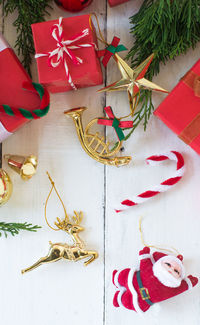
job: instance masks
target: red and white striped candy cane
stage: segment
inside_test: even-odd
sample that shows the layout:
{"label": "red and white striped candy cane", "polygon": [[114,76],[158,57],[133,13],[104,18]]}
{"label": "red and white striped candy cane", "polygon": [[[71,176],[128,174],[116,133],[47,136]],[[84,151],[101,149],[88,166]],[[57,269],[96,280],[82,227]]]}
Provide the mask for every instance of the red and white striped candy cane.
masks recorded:
{"label": "red and white striped candy cane", "polygon": [[159,185],[153,186],[151,189],[144,192],[136,196],[133,196],[132,199],[126,199],[121,202],[121,206],[119,208],[115,209],[116,213],[121,212],[131,207],[142,203],[145,202],[155,196],[170,189],[171,188],[180,181],[184,173],[184,160],[182,155],[178,152],[174,151],[170,151],[169,153],[161,155],[155,155],[150,157],[146,159],[146,162],[151,165],[155,165],[166,160],[172,160],[177,162],[177,167],[176,172],[173,176],[168,179],[164,181]]}

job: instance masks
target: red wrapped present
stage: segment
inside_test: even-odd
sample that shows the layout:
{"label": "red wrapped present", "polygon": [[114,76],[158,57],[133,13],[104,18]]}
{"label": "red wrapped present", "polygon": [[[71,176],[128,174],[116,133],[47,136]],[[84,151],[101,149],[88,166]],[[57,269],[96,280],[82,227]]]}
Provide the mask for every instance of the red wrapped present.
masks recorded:
{"label": "red wrapped present", "polygon": [[116,6],[118,5],[126,2],[130,0],[108,0],[109,4],[111,7]]}
{"label": "red wrapped present", "polygon": [[40,83],[46,86],[51,93],[68,91],[74,89],[98,85],[103,83],[103,78],[100,63],[96,53],[97,47],[97,41],[94,27],[92,23],[90,15],[83,15],[56,20],[39,23],[32,25],[33,36],[35,45],[39,79]]}
{"label": "red wrapped present", "polygon": [[157,116],[171,129],[187,144],[191,146],[196,152],[200,154],[200,60],[198,60],[196,64],[185,75],[156,110],[154,113]]}
{"label": "red wrapped present", "polygon": [[[49,100],[47,91],[43,91],[43,87],[35,84],[37,89],[33,86],[30,78],[19,61],[14,52],[9,46],[1,34],[0,35],[0,87],[0,142],[1,142],[15,131],[29,120],[33,118],[38,118],[36,114],[41,113],[40,108],[47,108],[46,112],[47,114]],[[34,115],[33,111],[37,113]],[[41,97],[37,96],[41,94]]]}

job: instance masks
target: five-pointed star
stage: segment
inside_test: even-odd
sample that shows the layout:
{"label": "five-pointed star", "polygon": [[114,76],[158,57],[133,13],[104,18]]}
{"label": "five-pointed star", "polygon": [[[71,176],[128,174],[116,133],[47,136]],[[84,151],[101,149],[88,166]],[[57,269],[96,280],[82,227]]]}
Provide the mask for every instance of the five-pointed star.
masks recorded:
{"label": "five-pointed star", "polygon": [[136,96],[141,88],[145,89],[154,90],[167,93],[169,92],[154,83],[144,78],[149,66],[153,60],[154,54],[150,55],[147,59],[140,64],[137,68],[133,69],[117,54],[115,54],[115,59],[118,65],[118,67],[123,78],[99,90],[99,92],[108,91],[119,91],[126,90],[128,94],[131,112],[134,113],[136,100]]}

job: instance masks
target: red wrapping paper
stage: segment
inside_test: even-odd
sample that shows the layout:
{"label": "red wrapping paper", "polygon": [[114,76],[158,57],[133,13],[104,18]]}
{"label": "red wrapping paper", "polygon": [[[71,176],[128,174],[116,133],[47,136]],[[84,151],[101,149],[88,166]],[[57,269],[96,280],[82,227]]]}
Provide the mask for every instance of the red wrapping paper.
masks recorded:
{"label": "red wrapping paper", "polygon": [[[66,57],[66,59],[73,82],[77,88],[82,88],[102,84],[103,80],[100,63],[94,47],[87,47],[89,48],[84,48],[73,50],[74,54],[82,59],[83,63],[79,65],[74,65],[70,58]],[[47,57],[41,57],[37,59],[38,74],[39,76],[39,82],[47,87],[48,90],[53,93],[72,90],[72,88],[68,82],[63,64],[62,62],[55,69],[47,64]],[[88,28],[89,30],[89,34],[79,41],[73,44],[90,43],[95,43],[97,46],[96,32],[92,23],[92,30],[89,23],[90,15],[84,15],[72,17],[62,19],[63,33],[63,39],[68,40],[82,31]],[[55,39],[51,36],[51,30],[53,25],[58,23],[58,19],[50,21],[34,24],[32,25],[32,29],[36,53],[46,53],[53,50],[57,47]]]}
{"label": "red wrapping paper", "polygon": [[[167,126],[188,144],[198,153],[200,154],[200,98],[194,93],[196,92],[195,87],[193,88],[186,83],[184,77],[170,93],[157,109],[155,110],[154,114],[160,118]],[[200,60],[198,60],[196,64],[190,70],[191,74],[195,74],[197,77],[200,76]]]}
{"label": "red wrapping paper", "polygon": [[[5,104],[16,107],[24,108],[31,111],[35,109],[40,105],[40,101],[39,97],[35,94],[28,91],[23,90],[22,84],[25,82],[32,82],[30,78],[21,64],[14,52],[9,46],[6,42],[0,33],[0,72],[1,70],[0,79],[0,104]],[[1,142],[24,124],[27,123],[27,119],[23,117],[9,116],[5,114],[0,114],[0,142]]]}
{"label": "red wrapping paper", "polygon": [[130,1],[128,0],[108,0],[109,4],[111,7],[116,6],[123,3]]}

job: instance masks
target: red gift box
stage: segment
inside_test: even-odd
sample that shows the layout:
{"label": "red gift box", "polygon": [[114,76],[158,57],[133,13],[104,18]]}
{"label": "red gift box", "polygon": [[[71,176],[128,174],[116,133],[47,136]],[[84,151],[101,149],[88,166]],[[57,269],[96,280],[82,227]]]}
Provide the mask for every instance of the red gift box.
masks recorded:
{"label": "red gift box", "polygon": [[126,2],[130,0],[108,0],[109,4],[111,7],[116,6],[118,5]]}
{"label": "red gift box", "polygon": [[70,82],[70,77],[75,88],[82,88],[102,84],[103,80],[100,63],[96,53],[97,41],[94,27],[91,20],[90,15],[83,15],[72,17],[50,21],[34,24],[32,25],[32,29],[36,52],[36,54],[44,54],[45,56],[36,55],[39,78],[39,82],[47,87],[47,88],[51,93],[68,91],[74,88]]}
{"label": "red gift box", "polygon": [[[1,70],[0,79],[0,104],[24,108],[30,111],[37,109],[40,105],[40,99],[38,95],[29,91],[24,90],[23,87],[24,82],[30,83],[31,85],[32,81],[31,80],[13,51],[0,33],[0,72]],[[1,112],[0,117],[0,143],[20,127],[27,122],[27,119],[21,115],[22,116],[10,116],[6,114]]]}
{"label": "red gift box", "polygon": [[186,74],[180,81],[156,110],[154,113],[157,116],[172,130],[186,143],[192,147],[196,152],[200,154],[200,60],[198,60],[196,64]]}

